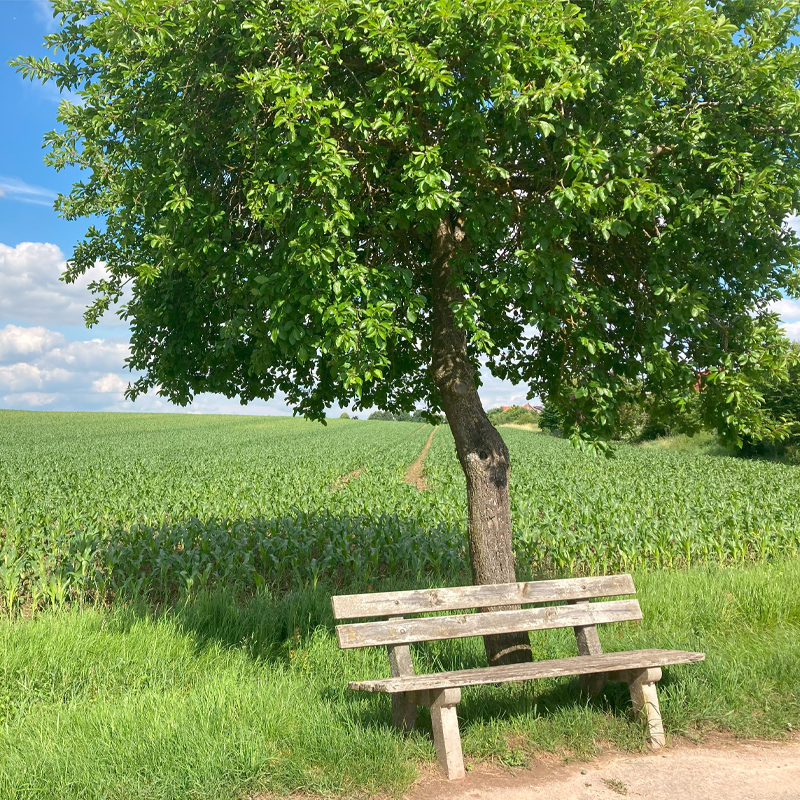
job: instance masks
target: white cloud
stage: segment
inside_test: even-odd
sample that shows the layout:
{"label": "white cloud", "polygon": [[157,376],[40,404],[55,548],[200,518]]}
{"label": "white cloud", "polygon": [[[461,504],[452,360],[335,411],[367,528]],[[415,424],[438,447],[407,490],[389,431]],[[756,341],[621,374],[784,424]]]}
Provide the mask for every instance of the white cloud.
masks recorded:
{"label": "white cloud", "polygon": [[493,376],[487,369],[483,368],[481,372],[482,385],[479,390],[479,395],[484,408],[489,409],[507,405],[523,405],[528,402],[528,387],[524,384],[513,385],[508,381],[501,380]]}
{"label": "white cloud", "polygon": [[281,396],[268,403],[258,400],[244,407],[236,400],[214,395],[200,395],[189,407],[181,408],[156,395],[146,395],[133,402],[123,396],[132,375],[123,364],[130,352],[129,341],[119,338],[69,341],[61,334],[40,326],[25,327],[9,324],[0,329],[0,408],[33,409],[46,407],[53,410],[85,410],[222,414],[283,415],[290,413]]}
{"label": "white cloud", "polygon": [[43,353],[68,342],[64,336],[40,326],[27,328],[10,324],[0,330],[0,362],[15,360],[19,357],[37,353]]}
{"label": "white cloud", "polygon": [[800,341],[800,321],[784,325],[784,329],[789,339],[795,341]]}
{"label": "white cloud", "polygon": [[52,207],[58,193],[48,189],[29,184],[16,178],[0,176],[0,196],[21,202]]}
{"label": "white cloud", "polygon": [[[93,299],[87,285],[105,275],[103,267],[97,266],[82,276],[73,284],[67,284],[59,279],[66,265],[63,252],[54,244],[24,242],[13,248],[0,243],[0,321],[12,321],[37,325],[83,325],[83,313]],[[104,325],[111,326],[123,324],[110,312],[103,319]]]}
{"label": "white cloud", "polygon": [[775,302],[770,305],[770,309],[779,315],[784,322],[791,322],[800,319],[800,301],[787,298]]}
{"label": "white cloud", "polygon": [[23,393],[11,394],[1,398],[8,403],[7,408],[20,409],[34,409],[43,407],[52,404],[60,395],[36,392],[25,392]]}
{"label": "white cloud", "polygon": [[96,339],[85,341],[68,341],[65,336],[41,326],[26,327],[9,324],[0,329],[0,407],[13,408],[34,408],[46,405],[65,410],[90,410],[102,407],[121,398],[120,392],[127,386],[124,362],[129,353],[129,343],[123,339]]}
{"label": "white cloud", "polygon": [[73,374],[64,369],[42,369],[29,363],[21,362],[7,366],[0,366],[0,392],[14,393],[40,390],[46,387],[51,387],[69,383]]}
{"label": "white cloud", "polygon": [[89,373],[106,373],[114,371],[120,372],[124,370],[124,362],[130,351],[128,340],[112,338],[110,339],[93,339],[88,341],[70,342],[42,354],[40,363],[51,368],[62,365],[71,370]]}
{"label": "white cloud", "polygon": [[124,393],[129,383],[115,373],[109,373],[92,382],[92,387],[95,392],[102,393],[112,393],[119,394]]}

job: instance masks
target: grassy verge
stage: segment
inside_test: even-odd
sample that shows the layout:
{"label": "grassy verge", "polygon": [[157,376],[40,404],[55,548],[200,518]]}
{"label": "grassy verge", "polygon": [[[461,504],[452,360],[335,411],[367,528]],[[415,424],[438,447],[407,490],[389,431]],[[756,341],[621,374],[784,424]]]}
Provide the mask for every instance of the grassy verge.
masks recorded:
{"label": "grassy verge", "polygon": [[703,455],[722,456],[731,456],[735,454],[732,448],[727,448],[719,444],[713,434],[708,432],[701,432],[691,436],[684,434],[676,434],[642,442],[637,445],[643,449],[676,452],[690,452]]}
{"label": "grassy verge", "polygon": [[[434,759],[428,719],[423,714],[419,731],[405,739],[389,728],[389,698],[349,693],[346,680],[387,675],[386,655],[375,650],[339,652],[333,635],[328,593],[321,587],[275,599],[263,596],[241,605],[219,593],[162,614],[135,607],[87,608],[0,623],[0,795],[4,800],[238,798],[256,790],[361,795],[377,792],[400,793],[413,781],[417,764]],[[665,669],[660,692],[667,734],[696,736],[718,728],[744,736],[778,736],[800,723],[800,561],[745,567],[648,573],[636,576],[645,622],[604,628],[600,636],[607,651],[649,647],[700,649],[708,653],[705,664]],[[611,684],[595,703],[578,701],[575,680],[552,681],[465,690],[459,713],[467,762],[490,759],[511,765],[524,764],[543,750],[588,757],[609,744],[626,749],[642,748],[643,732],[631,720],[625,688]],[[481,664],[481,642],[472,640],[420,647],[415,656],[419,672]],[[574,654],[570,631],[532,634],[537,659]]]}

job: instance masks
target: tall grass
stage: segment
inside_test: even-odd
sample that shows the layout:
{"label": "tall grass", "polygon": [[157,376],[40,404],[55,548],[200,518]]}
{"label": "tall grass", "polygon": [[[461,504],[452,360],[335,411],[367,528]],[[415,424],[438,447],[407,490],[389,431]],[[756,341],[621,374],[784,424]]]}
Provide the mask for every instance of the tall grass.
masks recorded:
{"label": "tall grass", "polygon": [[[94,607],[41,614],[34,619],[0,622],[0,796],[3,800],[240,798],[257,791],[342,794],[401,793],[414,778],[417,763],[434,759],[428,718],[423,714],[420,731],[406,738],[391,729],[388,697],[349,692],[346,681],[388,675],[387,658],[381,650],[339,651],[333,636],[328,587],[320,585],[275,598],[263,592],[244,605],[223,593],[205,594],[173,609],[156,612],[143,606]],[[697,649],[708,653],[705,663],[665,669],[659,692],[668,735],[702,736],[708,730],[727,730],[743,736],[778,736],[800,723],[800,562],[787,561],[744,568],[707,568],[635,575],[645,621],[600,628],[606,651],[655,647]],[[527,763],[543,750],[589,756],[609,743],[629,750],[643,747],[644,733],[632,720],[625,686],[610,684],[597,702],[580,701],[574,679],[466,689],[458,708],[467,762],[488,759],[512,765]],[[483,664],[480,639],[417,646],[414,655],[418,672]],[[576,652],[571,630],[532,634],[536,658],[562,657]]]}

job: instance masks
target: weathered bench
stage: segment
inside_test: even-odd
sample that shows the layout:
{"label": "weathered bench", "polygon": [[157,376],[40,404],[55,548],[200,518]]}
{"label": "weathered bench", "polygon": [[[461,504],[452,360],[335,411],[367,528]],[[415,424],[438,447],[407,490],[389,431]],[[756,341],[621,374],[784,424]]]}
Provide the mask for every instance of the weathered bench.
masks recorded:
{"label": "weathered bench", "polygon": [[[632,594],[636,592],[630,574],[613,576],[339,596],[331,598],[336,620],[381,617],[386,620],[338,625],[336,631],[340,648],[387,646],[391,678],[348,683],[351,690],[391,693],[393,724],[407,731],[414,726],[418,705],[429,705],[437,757],[449,780],[465,776],[456,709],[463,687],[574,675],[580,676],[582,689],[592,696],[600,693],[607,679],[628,683],[635,715],[645,715],[651,747],[658,748],[666,744],[655,685],[661,677],[661,666],[702,661],[704,653],[666,650],[641,650],[603,654],[597,632],[597,624],[643,619],[638,601],[631,599],[593,602],[589,600]],[[573,626],[579,655],[561,659],[416,675],[409,647],[410,643]],[[516,605],[516,609],[444,616],[405,618],[411,614],[497,608]],[[521,605],[564,603],[521,609]]]}

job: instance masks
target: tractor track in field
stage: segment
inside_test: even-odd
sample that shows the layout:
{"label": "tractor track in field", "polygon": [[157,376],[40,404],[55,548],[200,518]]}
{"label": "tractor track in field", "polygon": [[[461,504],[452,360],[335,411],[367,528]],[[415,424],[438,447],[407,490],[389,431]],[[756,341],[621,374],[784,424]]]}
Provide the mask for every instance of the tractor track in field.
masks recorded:
{"label": "tractor track in field", "polygon": [[425,480],[424,463],[430,448],[434,436],[439,425],[434,426],[423,448],[418,457],[409,467],[406,472],[405,478],[405,482],[414,485],[420,491],[428,490],[430,488]]}

